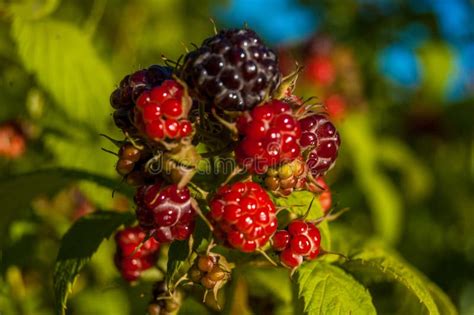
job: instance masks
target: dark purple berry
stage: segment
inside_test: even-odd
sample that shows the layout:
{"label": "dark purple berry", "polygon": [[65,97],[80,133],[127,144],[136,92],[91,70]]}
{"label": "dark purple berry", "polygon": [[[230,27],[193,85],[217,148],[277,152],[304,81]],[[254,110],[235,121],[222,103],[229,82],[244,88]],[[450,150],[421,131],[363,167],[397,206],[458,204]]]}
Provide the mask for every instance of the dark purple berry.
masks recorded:
{"label": "dark purple berry", "polygon": [[253,30],[245,29],[222,30],[216,35],[203,41],[202,47],[185,55],[184,64],[181,70],[181,76],[198,98],[224,110],[239,111],[251,109],[263,101],[265,97],[271,94],[280,83],[281,75],[278,68],[278,60],[276,54],[264,45]]}

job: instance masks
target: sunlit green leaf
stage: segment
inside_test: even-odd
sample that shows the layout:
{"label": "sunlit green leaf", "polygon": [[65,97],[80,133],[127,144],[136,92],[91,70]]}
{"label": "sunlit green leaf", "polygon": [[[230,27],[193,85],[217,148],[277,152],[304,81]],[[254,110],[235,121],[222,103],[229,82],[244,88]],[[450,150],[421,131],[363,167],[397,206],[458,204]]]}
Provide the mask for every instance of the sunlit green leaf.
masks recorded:
{"label": "sunlit green leaf", "polygon": [[304,304],[304,312],[310,315],[333,314],[358,314],[365,315],[376,314],[370,293],[359,283],[355,279],[340,268],[324,262],[316,260],[302,265],[298,269],[296,275],[296,279],[299,289],[299,296],[303,298]]}
{"label": "sunlit green leaf", "polygon": [[383,248],[380,244],[375,243],[367,245],[363,250],[350,257],[350,260],[343,264],[343,267],[350,271],[354,276],[364,283],[379,282],[392,282],[400,284],[421,303],[427,314],[435,315],[440,313],[433,297],[431,294],[428,283],[424,281],[424,276],[411,266],[395,253]]}
{"label": "sunlit green leaf", "polygon": [[108,96],[114,85],[109,70],[96,53],[88,37],[77,27],[72,24],[53,19],[42,19],[38,21],[28,21],[17,18],[13,21],[12,36],[17,43],[19,56],[27,70],[34,74],[43,88],[51,94],[56,102],[68,116],[79,120],[92,126],[101,128],[108,117],[109,112],[108,101]]}
{"label": "sunlit green leaf", "polygon": [[56,310],[58,314],[64,314],[67,297],[76,278],[84,266],[96,251],[103,240],[110,237],[117,228],[124,224],[129,224],[135,220],[133,213],[119,213],[108,211],[99,211],[83,217],[74,223],[74,224],[63,237],[56,262],[53,282],[56,301]]}

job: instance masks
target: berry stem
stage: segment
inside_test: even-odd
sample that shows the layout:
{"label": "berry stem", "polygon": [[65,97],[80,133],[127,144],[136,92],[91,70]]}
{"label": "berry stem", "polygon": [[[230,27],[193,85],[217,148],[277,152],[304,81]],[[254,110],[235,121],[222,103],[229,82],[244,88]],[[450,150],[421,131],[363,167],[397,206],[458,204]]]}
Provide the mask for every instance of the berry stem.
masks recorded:
{"label": "berry stem", "polygon": [[346,260],[351,260],[348,257],[341,253],[330,251],[325,250],[321,248],[320,250],[320,254],[319,254],[320,256],[325,255],[335,255],[340,257]]}
{"label": "berry stem", "polygon": [[272,259],[271,258],[265,251],[259,248],[259,249],[256,250],[262,255],[274,266],[278,266],[276,262]]}
{"label": "berry stem", "polygon": [[313,197],[304,215],[303,214],[303,219],[306,219],[308,216],[310,212],[315,199],[314,195]]}
{"label": "berry stem", "polygon": [[125,132],[126,139],[136,148],[139,150],[143,150],[144,148],[144,146],[139,144],[130,136],[128,132]]}
{"label": "berry stem", "polygon": [[332,211],[329,212],[323,216],[311,222],[314,224],[317,225],[324,221],[326,221],[330,222],[335,220],[339,218],[341,215],[350,210],[349,208],[342,208],[338,213],[334,214],[332,214]]}
{"label": "berry stem", "polygon": [[229,130],[230,130],[232,134],[236,139],[238,136],[238,131],[236,126],[235,123],[230,123],[223,118],[218,115],[215,108],[212,108],[211,111],[213,115],[219,122],[220,123]]}
{"label": "berry stem", "polygon": [[194,183],[193,182],[189,182],[188,185],[194,190],[198,192],[201,196],[200,200],[201,199],[203,199],[205,200],[209,194],[209,193],[198,186]]}
{"label": "berry stem", "polygon": [[233,170],[228,176],[224,182],[223,181],[222,185],[226,185],[228,183],[237,175],[244,169],[240,168],[242,167],[236,166]]}
{"label": "berry stem", "polygon": [[206,224],[212,232],[213,230],[214,232],[214,228],[210,222],[207,218],[202,212],[196,200],[192,199],[191,198],[191,202],[196,212]]}

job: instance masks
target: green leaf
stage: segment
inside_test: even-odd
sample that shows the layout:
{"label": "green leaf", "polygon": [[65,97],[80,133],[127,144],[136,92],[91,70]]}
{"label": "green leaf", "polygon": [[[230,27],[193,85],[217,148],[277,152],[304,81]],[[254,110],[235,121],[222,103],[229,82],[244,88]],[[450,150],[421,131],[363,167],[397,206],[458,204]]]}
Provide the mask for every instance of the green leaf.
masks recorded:
{"label": "green leaf", "polygon": [[[133,191],[124,185],[118,185],[118,182],[110,178],[105,177],[82,171],[76,170],[57,168],[58,169],[41,170],[29,173],[12,176],[5,178],[0,178],[0,200],[2,200],[2,220],[0,220],[0,233],[6,233],[6,229],[12,220],[22,215],[29,207],[32,200],[39,195],[51,195],[73,182],[81,180],[92,182],[100,186],[115,190],[129,196],[133,196]],[[5,237],[1,237],[0,244]]]}
{"label": "green leaf", "polygon": [[[288,208],[291,212],[299,216],[303,216],[308,213],[307,217],[308,220],[312,220],[320,218],[324,215],[321,207],[317,197],[313,193],[306,191],[296,191],[289,196],[285,198],[275,198],[275,202],[277,206],[284,207]],[[331,242],[329,230],[327,222],[323,222],[318,226],[321,232],[322,242],[322,247],[326,250],[330,250]],[[311,208],[308,212],[308,208],[312,201],[313,202]]]}
{"label": "green leaf", "polygon": [[100,130],[109,117],[108,96],[113,86],[113,80],[108,68],[100,59],[93,47],[89,37],[77,27],[71,24],[50,18],[33,21],[28,21],[17,18],[13,21],[12,36],[17,43],[19,56],[27,70],[35,75],[42,87],[51,94],[59,107],[70,117],[81,121]]}
{"label": "green leaf", "polygon": [[431,294],[428,283],[424,282],[424,276],[411,266],[395,253],[388,250],[376,243],[370,243],[361,251],[356,254],[351,256],[349,261],[341,265],[362,282],[368,284],[372,282],[393,282],[402,285],[410,294],[415,296],[422,305],[428,314],[435,315],[440,313],[434,299]]}
{"label": "green leaf", "polygon": [[180,308],[178,314],[186,315],[193,314],[205,315],[210,314],[210,312],[204,305],[201,301],[196,301],[193,297],[189,297],[184,299],[183,303]]}
{"label": "green leaf", "polygon": [[56,310],[58,314],[64,314],[68,294],[74,281],[86,263],[97,250],[102,241],[106,238],[108,238],[123,224],[128,225],[136,219],[132,213],[120,213],[108,211],[99,211],[81,218],[74,224],[63,237],[56,262],[53,279],[53,283],[56,305]]}
{"label": "green leaf", "polygon": [[308,315],[326,314],[350,314],[354,315],[359,314],[364,315],[377,314],[372,302],[371,294],[357,281],[343,270],[337,267],[322,261],[313,261],[304,264],[297,269],[297,278],[299,290],[299,295],[304,301],[304,310]]}
{"label": "green leaf", "polygon": [[[48,15],[54,11],[58,6],[61,0],[21,0],[11,4],[7,5],[5,9],[10,13],[17,16],[27,19],[38,19]],[[0,4],[0,8],[4,5]]]}
{"label": "green leaf", "polygon": [[347,117],[339,128],[344,144],[341,148],[345,154],[353,159],[352,171],[359,187],[363,192],[372,212],[373,222],[377,234],[389,243],[396,243],[399,239],[401,230],[402,210],[401,198],[390,178],[383,173],[378,164],[378,140],[375,135],[370,121],[368,116],[364,114],[357,115],[355,114]]}
{"label": "green leaf", "polygon": [[173,241],[170,246],[168,251],[167,274],[168,288],[174,288],[174,284],[178,281],[180,277],[184,275],[187,271],[191,264],[191,262],[196,255],[191,252],[192,244],[189,242],[192,242],[192,237],[190,240],[178,241]]}
{"label": "green leaf", "polygon": [[240,270],[242,277],[246,279],[247,283],[251,284],[249,288],[250,293],[254,296],[269,297],[281,303],[290,304],[292,298],[291,285],[288,270],[283,268],[262,268],[248,267]]}

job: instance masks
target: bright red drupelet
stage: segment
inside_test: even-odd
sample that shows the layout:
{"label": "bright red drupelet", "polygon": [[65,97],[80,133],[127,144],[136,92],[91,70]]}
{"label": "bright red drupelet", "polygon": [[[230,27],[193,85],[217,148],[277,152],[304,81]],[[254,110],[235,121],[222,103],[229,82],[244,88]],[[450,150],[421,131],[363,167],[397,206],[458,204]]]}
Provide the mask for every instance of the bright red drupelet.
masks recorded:
{"label": "bright red drupelet", "polygon": [[117,246],[117,250],[114,258],[115,264],[121,273],[123,278],[127,281],[131,282],[138,279],[142,271],[151,268],[156,263],[158,251],[160,246],[159,242],[153,238],[146,240],[146,232],[138,226],[133,227],[128,227],[123,230],[116,233],[115,238]]}

